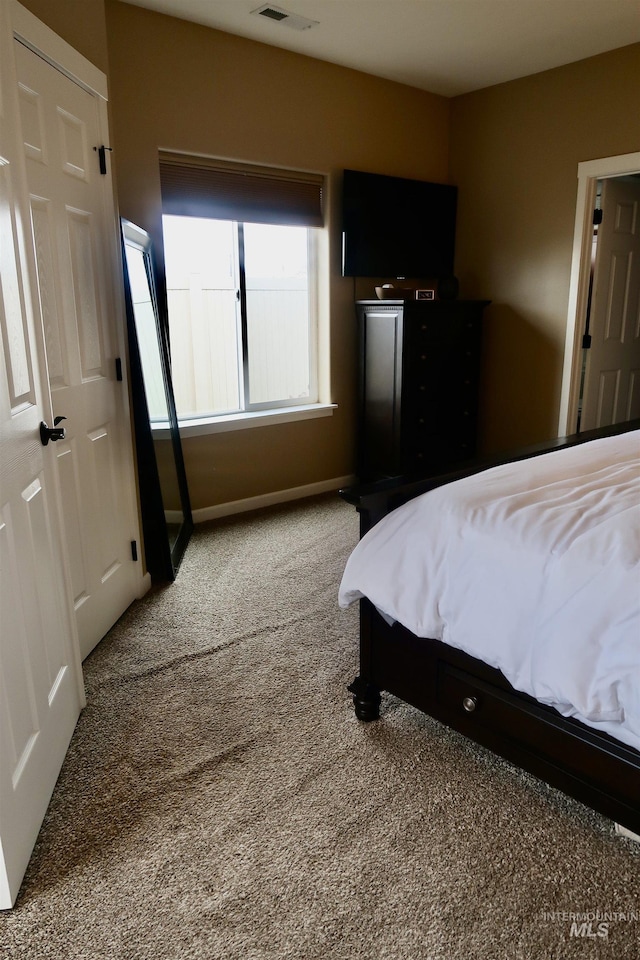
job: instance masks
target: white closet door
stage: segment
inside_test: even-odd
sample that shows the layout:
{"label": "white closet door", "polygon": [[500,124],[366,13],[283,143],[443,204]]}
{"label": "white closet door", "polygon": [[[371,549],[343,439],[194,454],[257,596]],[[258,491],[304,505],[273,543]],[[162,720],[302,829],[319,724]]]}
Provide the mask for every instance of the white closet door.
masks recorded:
{"label": "white closet door", "polygon": [[[55,417],[64,417],[65,439],[55,444],[63,502],[64,529],[71,568],[72,590],[82,657],[86,657],[140,591],[140,568],[132,558],[132,541],[139,539],[137,520],[131,508],[134,477],[126,382],[117,379],[117,358],[126,369],[114,319],[113,273],[114,211],[109,177],[101,173],[99,149],[102,145],[100,110],[104,107],[100,97],[73,80],[17,40],[15,44],[21,122],[51,397]],[[103,169],[111,162],[106,154]]]}
{"label": "white closet door", "polygon": [[53,447],[41,444],[40,422],[51,417],[38,335],[37,294],[28,237],[29,214],[21,155],[11,26],[8,5],[0,4],[0,439],[0,560],[1,564],[0,651],[0,908],[13,905],[83,702],[81,671],[73,611],[70,601],[61,531]]}

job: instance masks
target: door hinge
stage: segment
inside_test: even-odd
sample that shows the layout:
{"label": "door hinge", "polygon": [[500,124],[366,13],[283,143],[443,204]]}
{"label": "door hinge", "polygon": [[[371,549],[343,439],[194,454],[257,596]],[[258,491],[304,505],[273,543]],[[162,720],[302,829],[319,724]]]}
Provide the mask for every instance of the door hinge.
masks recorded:
{"label": "door hinge", "polygon": [[592,336],[589,334],[584,334],[582,341],[582,349],[591,349]]}
{"label": "door hinge", "polygon": [[107,175],[106,158],[106,151],[111,152],[113,148],[107,147],[104,144],[99,147],[92,148],[98,153],[99,161],[99,168],[102,175]]}
{"label": "door hinge", "polygon": [[603,213],[602,209],[594,209],[593,216],[593,224],[598,225],[602,223]]}
{"label": "door hinge", "polygon": [[122,364],[121,358],[115,358],[116,376],[116,381],[123,381]]}
{"label": "door hinge", "polygon": [[138,560],[138,556],[137,541],[132,539],[131,544],[131,552],[133,562]]}

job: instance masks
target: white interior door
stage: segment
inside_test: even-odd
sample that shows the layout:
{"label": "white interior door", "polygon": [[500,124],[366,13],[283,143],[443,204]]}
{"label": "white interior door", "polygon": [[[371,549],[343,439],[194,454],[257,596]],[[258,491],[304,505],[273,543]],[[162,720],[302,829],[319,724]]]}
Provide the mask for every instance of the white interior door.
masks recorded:
{"label": "white interior door", "polygon": [[598,230],[590,323],[591,347],[587,352],[580,424],[581,431],[640,417],[640,180],[628,179],[604,179],[602,193],[602,221]]}
{"label": "white interior door", "polygon": [[11,27],[7,4],[0,4],[0,443],[0,551],[1,573],[0,619],[2,634],[0,646],[0,909],[13,905],[84,699],[74,617],[69,598],[66,562],[62,542],[52,445],[43,447],[39,433],[40,420],[51,418],[38,334],[37,295],[33,281],[35,271],[27,239],[29,215],[20,147]]}
{"label": "white interior door", "polygon": [[114,202],[109,175],[101,172],[98,148],[104,143],[101,127],[102,98],[59,70],[16,39],[15,44],[21,122],[41,308],[43,316],[48,373],[54,416],[65,417],[66,438],[54,444],[63,502],[64,529],[71,569],[72,590],[82,657],[86,657],[135,597],[140,595],[140,564],[132,558],[132,542],[139,538],[132,494],[135,488],[126,381],[117,379],[119,370],[125,371],[123,349],[118,337],[113,291]]}

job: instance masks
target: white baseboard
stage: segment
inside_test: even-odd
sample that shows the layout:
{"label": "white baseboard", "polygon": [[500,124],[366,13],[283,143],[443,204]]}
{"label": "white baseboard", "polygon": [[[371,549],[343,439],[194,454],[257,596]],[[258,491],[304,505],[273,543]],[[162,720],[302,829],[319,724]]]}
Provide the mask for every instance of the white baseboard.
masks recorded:
{"label": "white baseboard", "polygon": [[640,835],[637,834],[617,823],[615,823],[615,832],[619,835],[626,837],[640,843]]}
{"label": "white baseboard", "polygon": [[258,496],[197,509],[192,511],[194,523],[199,523],[232,515],[251,511],[278,504],[331,492],[350,485],[356,482],[356,478],[352,475],[273,492]]}

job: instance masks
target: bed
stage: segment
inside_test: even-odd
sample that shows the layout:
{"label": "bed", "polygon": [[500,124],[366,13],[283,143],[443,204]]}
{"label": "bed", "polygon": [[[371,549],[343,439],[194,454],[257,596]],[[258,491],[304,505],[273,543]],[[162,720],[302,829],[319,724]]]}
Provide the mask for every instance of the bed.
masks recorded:
{"label": "bed", "polygon": [[559,439],[439,475],[414,479],[394,478],[342,490],[340,494],[360,511],[361,539],[346,565],[339,592],[340,606],[360,603],[360,669],[350,688],[357,717],[366,722],[379,718],[382,691],[393,694],[636,833],[640,833],[640,420]]}

